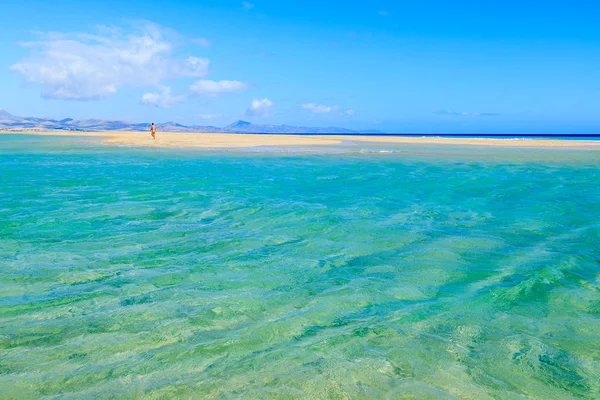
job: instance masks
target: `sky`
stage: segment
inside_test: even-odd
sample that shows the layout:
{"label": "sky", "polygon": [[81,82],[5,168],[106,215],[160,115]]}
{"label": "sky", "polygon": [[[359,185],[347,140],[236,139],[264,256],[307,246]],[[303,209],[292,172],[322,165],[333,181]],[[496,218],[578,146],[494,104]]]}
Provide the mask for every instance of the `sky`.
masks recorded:
{"label": "sky", "polygon": [[544,134],[600,133],[600,1],[535,1],[412,1],[214,0],[44,1],[1,0],[0,25],[0,108],[20,116],[85,119],[94,118],[149,122],[175,121],[183,124],[224,126],[240,119],[256,123],[313,126],[335,126],[358,130],[375,129],[392,133],[540,133]]}

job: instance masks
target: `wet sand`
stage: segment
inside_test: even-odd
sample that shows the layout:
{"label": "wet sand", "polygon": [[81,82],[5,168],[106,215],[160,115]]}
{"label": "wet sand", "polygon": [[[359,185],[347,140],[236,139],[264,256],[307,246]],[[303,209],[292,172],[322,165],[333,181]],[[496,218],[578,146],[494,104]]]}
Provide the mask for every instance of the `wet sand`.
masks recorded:
{"label": "wet sand", "polygon": [[584,140],[526,139],[455,138],[428,137],[342,136],[281,135],[273,134],[236,134],[214,133],[158,133],[155,141],[148,132],[122,132],[118,131],[102,132],[70,132],[32,131],[20,132],[0,131],[0,134],[20,134],[50,136],[77,137],[99,137],[105,143],[118,145],[146,147],[186,147],[209,148],[242,148],[266,146],[322,146],[335,145],[344,142],[388,143],[393,144],[435,144],[481,146],[552,148],[566,148],[596,150],[600,150],[600,141]]}

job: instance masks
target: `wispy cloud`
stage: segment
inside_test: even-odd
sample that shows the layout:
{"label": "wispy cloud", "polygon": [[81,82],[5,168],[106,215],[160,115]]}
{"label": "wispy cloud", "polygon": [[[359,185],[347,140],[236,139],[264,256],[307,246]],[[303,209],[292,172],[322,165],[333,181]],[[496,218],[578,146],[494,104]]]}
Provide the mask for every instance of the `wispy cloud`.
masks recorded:
{"label": "wispy cloud", "polygon": [[307,104],[302,104],[301,103],[300,108],[316,113],[320,114],[329,113],[339,110],[339,106],[329,106],[318,104],[309,103]]}
{"label": "wispy cloud", "polygon": [[273,102],[266,98],[264,99],[257,99],[255,98],[252,102],[251,106],[247,109],[245,115],[252,117],[261,117],[268,116],[273,107]]}
{"label": "wispy cloud", "polygon": [[255,6],[255,5],[246,1],[244,1],[243,3],[242,1],[242,5],[245,9],[249,10],[254,8]]}
{"label": "wispy cloud", "polygon": [[306,104],[302,104],[298,107],[316,114],[333,114],[351,116],[356,114],[356,111],[351,109],[344,109],[336,105],[332,106],[325,105],[321,104],[308,103]]}
{"label": "wispy cloud", "polygon": [[143,95],[140,101],[141,104],[154,106],[160,108],[170,108],[179,103],[185,100],[186,97],[183,95],[173,95],[170,87],[161,86],[159,92],[147,93]]}
{"label": "wispy cloud", "polygon": [[197,57],[179,58],[174,55],[175,43],[169,39],[169,31],[155,24],[145,23],[134,27],[126,35],[120,29],[103,30],[97,34],[78,33],[74,34],[51,33],[41,36],[38,40],[21,44],[31,50],[31,54],[26,58],[11,66],[11,70],[22,75],[27,82],[41,84],[43,98],[71,100],[86,100],[98,98],[116,93],[120,88],[130,86],[159,86],[162,80],[185,77],[203,77],[208,73],[209,59]]}
{"label": "wispy cloud", "polygon": [[234,81],[224,80],[220,81],[204,80],[200,80],[191,85],[190,90],[191,93],[199,95],[215,96],[219,94],[226,93],[232,93],[241,91],[246,89],[250,86],[244,82],[238,81]]}
{"label": "wispy cloud", "polygon": [[369,39],[373,37],[373,33],[371,32],[360,33],[355,31],[350,31],[352,32],[348,32],[347,36],[353,39],[362,39],[366,38]]}
{"label": "wispy cloud", "polygon": [[389,12],[384,10],[382,10],[378,12],[379,15],[384,16],[389,16]]}
{"label": "wispy cloud", "polygon": [[202,47],[203,47],[207,48],[212,46],[212,42],[206,38],[200,37],[201,38],[196,38],[192,39],[192,42]]}
{"label": "wispy cloud", "polygon": [[217,119],[228,118],[228,115],[224,114],[197,114],[196,117],[205,120],[212,120]]}
{"label": "wispy cloud", "polygon": [[440,110],[433,113],[440,115],[459,116],[497,116],[501,115],[499,113],[483,112],[457,112],[449,110]]}

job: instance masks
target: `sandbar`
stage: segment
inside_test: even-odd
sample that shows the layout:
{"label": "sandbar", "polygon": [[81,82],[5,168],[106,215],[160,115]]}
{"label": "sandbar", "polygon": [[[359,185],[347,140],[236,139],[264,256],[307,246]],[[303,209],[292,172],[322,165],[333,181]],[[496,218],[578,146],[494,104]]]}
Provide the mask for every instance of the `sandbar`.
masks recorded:
{"label": "sandbar", "polygon": [[74,137],[99,137],[103,143],[126,146],[145,147],[174,147],[221,148],[246,148],[270,146],[328,146],[348,142],[384,143],[395,144],[436,144],[478,146],[489,146],[525,148],[566,148],[592,150],[600,150],[600,141],[587,140],[530,139],[476,138],[421,137],[387,136],[359,136],[268,134],[199,133],[187,133],[159,132],[155,141],[148,132],[127,132],[119,131],[97,132],[33,131],[16,132],[10,131],[0,131],[0,134],[17,134]]}

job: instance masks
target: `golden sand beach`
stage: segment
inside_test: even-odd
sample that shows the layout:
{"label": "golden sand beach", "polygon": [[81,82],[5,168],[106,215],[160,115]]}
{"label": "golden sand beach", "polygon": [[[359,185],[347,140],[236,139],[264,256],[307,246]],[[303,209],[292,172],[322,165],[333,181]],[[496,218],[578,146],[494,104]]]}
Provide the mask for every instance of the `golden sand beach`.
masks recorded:
{"label": "golden sand beach", "polygon": [[405,144],[436,144],[478,146],[490,146],[524,148],[567,148],[593,150],[600,150],[600,141],[584,140],[526,139],[512,140],[506,139],[472,138],[411,137],[393,136],[322,136],[300,135],[207,133],[159,133],[154,141],[148,132],[123,132],[119,131],[97,132],[58,132],[48,131],[0,132],[0,134],[20,134],[50,136],[77,137],[100,137],[103,143],[128,146],[151,147],[186,147],[209,148],[242,148],[268,146],[296,146],[335,145],[344,142],[355,142]]}

